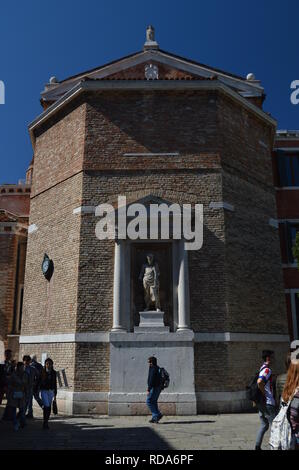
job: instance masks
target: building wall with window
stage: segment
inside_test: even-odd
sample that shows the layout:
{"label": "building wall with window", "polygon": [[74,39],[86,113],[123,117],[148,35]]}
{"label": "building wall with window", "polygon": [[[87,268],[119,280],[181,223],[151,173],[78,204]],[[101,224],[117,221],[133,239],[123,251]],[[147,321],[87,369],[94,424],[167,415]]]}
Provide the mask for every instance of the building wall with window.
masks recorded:
{"label": "building wall with window", "polygon": [[299,230],[299,131],[286,131],[277,131],[273,154],[273,164],[274,182],[276,189],[277,215],[280,238],[281,252],[284,281],[287,313],[290,334],[293,339],[299,339],[299,272],[296,260],[294,258],[292,251],[296,238],[296,234]]}
{"label": "building wall with window", "polygon": [[3,350],[8,347],[13,351],[13,355],[17,360],[19,352],[19,335],[21,327],[23,303],[23,292],[25,268],[27,241],[27,231],[29,218],[32,165],[25,181],[21,181],[17,184],[5,184],[0,186],[0,343],[1,361],[3,354]]}

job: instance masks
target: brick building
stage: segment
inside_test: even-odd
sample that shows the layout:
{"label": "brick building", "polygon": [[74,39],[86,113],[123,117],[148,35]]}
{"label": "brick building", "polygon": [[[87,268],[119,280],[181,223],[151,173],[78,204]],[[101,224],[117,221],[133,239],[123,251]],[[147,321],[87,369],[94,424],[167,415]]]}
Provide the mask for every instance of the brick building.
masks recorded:
{"label": "brick building", "polygon": [[281,252],[288,320],[290,335],[292,339],[299,339],[299,300],[298,296],[299,288],[299,273],[297,265],[292,253],[292,248],[295,242],[296,234],[299,230],[299,131],[277,131],[274,147],[273,156],[274,182],[276,189],[277,213],[281,247]]}
{"label": "brick building", "polygon": [[21,328],[25,267],[28,223],[29,219],[31,181],[33,166],[33,161],[29,167],[27,172],[25,181],[21,181],[17,184],[6,184],[0,185],[0,356],[2,361],[4,347],[12,349],[14,356],[17,357],[19,350],[19,336]]}
{"label": "brick building", "polygon": [[[144,406],[148,356],[154,354],[171,375],[171,385],[161,396],[163,412],[174,414],[193,414],[197,412],[236,411],[246,409],[245,386],[259,364],[262,349],[273,348],[277,356],[276,372],[281,372],[289,341],[278,231],[274,222],[277,218],[271,155],[277,122],[263,110],[264,89],[251,73],[245,78],[212,68],[161,50],[154,39],[152,29],[148,29],[143,51],[58,82],[53,76],[42,94],[43,112],[29,126],[35,157],[31,194],[29,232],[26,264],[24,306],[20,344],[21,353],[37,353],[40,359],[50,355],[58,369],[65,369],[69,387],[59,390],[60,407],[67,412],[94,412],[116,414],[140,414],[146,411]],[[183,240],[99,240],[95,235],[96,223],[95,208],[102,203],[115,204],[119,195],[126,196],[128,208],[134,203],[204,204],[203,248],[186,252]],[[143,310],[142,289],[137,279],[141,264],[149,250],[153,252],[161,270],[160,295],[167,331],[138,331],[139,311]],[[46,279],[40,266],[46,253],[54,265],[53,275]]]}

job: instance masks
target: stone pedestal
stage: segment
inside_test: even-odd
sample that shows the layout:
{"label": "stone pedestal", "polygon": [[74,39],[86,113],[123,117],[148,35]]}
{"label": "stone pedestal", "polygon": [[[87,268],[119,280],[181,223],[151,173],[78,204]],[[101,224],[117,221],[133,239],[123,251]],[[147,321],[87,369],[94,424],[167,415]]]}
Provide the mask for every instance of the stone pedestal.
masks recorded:
{"label": "stone pedestal", "polygon": [[145,403],[146,399],[148,368],[148,357],[156,355],[159,367],[165,367],[170,376],[170,384],[168,388],[163,390],[159,398],[159,406],[163,414],[174,415],[195,415],[197,409],[194,382],[194,332],[187,330],[174,333],[152,331],[146,326],[147,332],[124,333],[110,332],[110,391],[108,395],[108,414],[113,415],[144,415],[149,413]]}
{"label": "stone pedestal", "polygon": [[164,323],[164,312],[160,311],[153,310],[149,311],[145,311],[139,312],[140,318],[140,322],[138,327],[134,327],[134,332],[144,332],[146,333],[150,331],[163,332],[169,332],[169,327],[166,327]]}

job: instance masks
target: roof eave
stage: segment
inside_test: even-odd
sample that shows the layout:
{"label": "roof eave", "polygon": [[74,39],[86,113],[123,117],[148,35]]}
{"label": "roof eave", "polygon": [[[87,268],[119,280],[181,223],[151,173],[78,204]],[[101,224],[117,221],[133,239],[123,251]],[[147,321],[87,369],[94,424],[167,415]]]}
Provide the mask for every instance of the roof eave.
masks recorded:
{"label": "roof eave", "polygon": [[223,71],[173,54],[162,50],[147,50],[138,52],[114,61],[97,68],[78,74],[60,82],[56,86],[42,92],[41,95],[45,101],[52,101],[60,98],[63,94],[67,92],[69,86],[73,86],[86,77],[93,78],[104,79],[110,75],[138,65],[148,60],[157,61],[167,66],[177,68],[191,74],[201,76],[208,79],[213,75],[217,75],[226,85],[238,88],[242,92],[254,93],[258,96],[264,94],[264,89],[258,80],[251,81],[236,75],[230,74]]}
{"label": "roof eave", "polygon": [[48,108],[29,124],[29,131],[32,143],[34,146],[34,130],[66,105],[85,91],[97,91],[142,90],[175,90],[179,91],[188,90],[211,90],[220,91],[253,112],[260,118],[266,121],[276,128],[276,120],[270,116],[261,109],[224,84],[216,80],[189,80],[191,81],[159,80],[118,80],[114,81],[108,80],[91,80],[78,83],[70,90]]}

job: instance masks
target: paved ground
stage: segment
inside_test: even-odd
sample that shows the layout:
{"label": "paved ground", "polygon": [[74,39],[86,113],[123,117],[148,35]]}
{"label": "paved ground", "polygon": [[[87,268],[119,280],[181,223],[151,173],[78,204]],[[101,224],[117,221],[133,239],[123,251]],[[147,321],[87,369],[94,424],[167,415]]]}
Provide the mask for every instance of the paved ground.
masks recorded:
{"label": "paved ground", "polygon": [[[72,449],[113,450],[152,450],[173,449],[177,450],[230,449],[242,450],[254,448],[255,437],[259,421],[257,414],[202,415],[187,417],[170,416],[164,417],[158,425],[150,424],[148,416],[122,417],[94,416],[66,417],[61,416],[51,417],[50,430],[43,432],[41,414],[37,418],[29,421],[25,428],[14,433],[12,422],[0,422],[0,449]],[[264,448],[268,448],[269,432],[264,439]],[[3,405],[0,409],[1,416],[3,411]]]}

